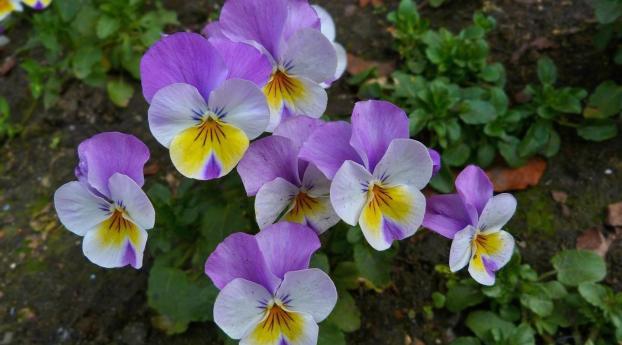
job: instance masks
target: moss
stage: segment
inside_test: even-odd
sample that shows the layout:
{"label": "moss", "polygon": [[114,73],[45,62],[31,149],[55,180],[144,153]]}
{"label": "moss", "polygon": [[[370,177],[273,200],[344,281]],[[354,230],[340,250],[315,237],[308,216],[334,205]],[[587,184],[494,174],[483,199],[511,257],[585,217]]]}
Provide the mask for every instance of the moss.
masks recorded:
{"label": "moss", "polygon": [[525,230],[531,233],[539,233],[547,235],[553,235],[556,229],[555,222],[555,208],[551,199],[547,191],[539,188],[535,188],[521,193],[517,195],[519,205],[523,205],[523,207],[518,210],[520,216],[516,218],[521,218],[525,220]]}

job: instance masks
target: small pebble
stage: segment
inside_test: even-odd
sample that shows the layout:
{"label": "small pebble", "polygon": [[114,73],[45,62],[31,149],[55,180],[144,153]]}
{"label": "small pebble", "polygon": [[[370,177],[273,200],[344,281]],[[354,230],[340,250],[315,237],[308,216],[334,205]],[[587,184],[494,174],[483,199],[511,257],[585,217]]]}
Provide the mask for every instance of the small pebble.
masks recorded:
{"label": "small pebble", "polygon": [[11,263],[9,266],[10,269],[12,270],[16,268],[16,263]]}
{"label": "small pebble", "polygon": [[613,174],[613,170],[611,169],[607,169],[604,171],[605,175],[611,175]]}
{"label": "small pebble", "polygon": [[3,211],[8,212],[11,208],[10,204],[5,204],[3,207]]}
{"label": "small pebble", "polygon": [[91,274],[90,277],[91,280],[95,280],[96,279],[96,275],[95,274]]}

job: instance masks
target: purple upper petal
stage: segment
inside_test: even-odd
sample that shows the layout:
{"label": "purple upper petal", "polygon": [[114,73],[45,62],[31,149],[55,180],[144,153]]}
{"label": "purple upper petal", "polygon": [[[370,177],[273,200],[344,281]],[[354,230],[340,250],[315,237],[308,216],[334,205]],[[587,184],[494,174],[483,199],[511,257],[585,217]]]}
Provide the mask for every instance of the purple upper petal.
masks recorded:
{"label": "purple upper petal", "polygon": [[356,150],[363,159],[368,169],[372,172],[376,165],[384,155],[389,145],[394,139],[403,138],[409,138],[409,124],[407,116],[404,111],[391,103],[384,101],[365,101],[363,102],[357,102],[354,108],[352,116],[352,136],[350,143]]}
{"label": "purple upper petal", "polygon": [[270,226],[260,231],[256,236],[257,241],[267,264],[273,274],[282,279],[287,272],[300,270],[308,268],[311,256],[320,248],[320,242],[316,233],[310,228],[304,225],[286,222],[281,222]]}
{"label": "purple upper petal", "polygon": [[309,28],[320,30],[321,21],[316,11],[313,8],[308,2],[308,0],[289,0],[288,16],[283,34],[285,40],[288,40],[293,34],[302,29]]}
{"label": "purple upper petal", "polygon": [[210,92],[223,82],[228,74],[227,67],[216,49],[202,35],[191,33],[177,33],[161,39],[152,46],[143,57],[141,61],[141,77],[144,96],[149,103],[157,91],[164,87],[174,83],[185,83],[195,86],[207,101]]}
{"label": "purple upper petal", "polygon": [[244,156],[238,165],[237,170],[242,180],[246,191],[249,196],[255,195],[260,188],[266,183],[271,181],[278,177],[282,178],[297,186],[301,185],[298,170],[298,163],[297,152],[292,141],[284,137],[276,136],[270,136],[253,142]]}
{"label": "purple upper petal", "polygon": [[321,120],[305,116],[296,116],[287,119],[281,122],[278,127],[274,130],[273,135],[289,138],[292,142],[297,151],[299,151],[304,143],[316,129],[323,125],[325,122]]}
{"label": "purple upper petal", "polygon": [[228,283],[237,278],[242,278],[261,285],[265,287],[269,292],[274,292],[282,281],[271,272],[262,253],[255,236],[242,233],[235,233],[226,238],[215,250],[209,257],[205,264],[205,272],[211,279],[216,287],[220,289],[224,288]]}
{"label": "purple upper petal", "polygon": [[429,148],[428,150],[433,163],[433,176],[437,174],[440,170],[442,166],[441,159],[439,152],[433,149]]}
{"label": "purple upper petal", "polygon": [[261,52],[256,48],[248,44],[236,42],[221,38],[210,38],[209,41],[216,49],[223,59],[227,66],[229,72],[227,79],[237,78],[252,81],[260,87],[264,86],[269,79],[272,73],[272,65],[268,57]]}
{"label": "purple upper petal", "polygon": [[477,212],[473,206],[465,204],[462,199],[458,194],[448,194],[446,195],[437,195],[427,198],[426,211],[422,225],[427,228],[438,233],[443,236],[452,239],[456,233],[469,225],[477,226]]}
{"label": "purple upper petal", "polygon": [[361,158],[350,144],[349,141],[352,134],[352,128],[349,123],[341,121],[327,123],[317,128],[309,137],[302,147],[299,154],[299,158],[312,163],[321,170],[325,176],[332,180],[337,171],[345,161],[350,160],[362,164]]}
{"label": "purple upper petal", "polygon": [[113,174],[118,173],[126,175],[132,179],[141,187],[144,183],[143,169],[150,156],[148,148],[144,143],[134,136],[118,132],[105,132],[94,136],[82,142],[78,147],[79,163],[76,172],[78,179],[86,182],[93,188],[105,196],[110,197],[110,193],[108,185],[108,181]]}
{"label": "purple upper petal", "polygon": [[219,21],[222,32],[229,38],[235,41],[254,41],[262,45],[270,53],[275,57],[280,55],[280,47],[282,43],[284,29],[288,19],[288,0],[227,0],[222,9]]}
{"label": "purple upper petal", "polygon": [[458,175],[455,181],[455,185],[459,195],[461,196],[465,203],[472,205],[480,216],[489,199],[493,197],[493,184],[482,169],[474,165],[469,165]]}

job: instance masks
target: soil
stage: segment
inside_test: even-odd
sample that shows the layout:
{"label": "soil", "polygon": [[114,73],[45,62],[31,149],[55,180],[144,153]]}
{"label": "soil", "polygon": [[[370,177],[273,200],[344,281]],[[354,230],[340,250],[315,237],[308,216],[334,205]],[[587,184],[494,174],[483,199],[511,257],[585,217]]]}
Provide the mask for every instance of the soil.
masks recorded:
{"label": "soil", "polygon": [[[145,120],[147,105],[138,92],[126,109],[115,108],[108,100],[104,91],[73,82],[66,86],[59,104],[47,112],[31,98],[24,71],[17,67],[0,79],[0,95],[10,100],[13,122],[23,124],[24,130],[16,139],[5,141],[0,149],[0,344],[221,344],[212,323],[193,323],[186,334],[169,337],[154,328],[150,320],[156,314],[146,306],[146,284],[150,258],[146,258],[146,268],[139,271],[131,269],[105,270],[90,264],[81,254],[80,239],[62,228],[56,218],[51,201],[52,194],[59,185],[73,179],[77,143],[98,132],[116,130],[130,132],[147,142],[160,169],[154,180],[173,172],[167,153],[151,136]],[[444,26],[456,30],[469,23],[475,10],[482,9],[496,17],[498,25],[490,39],[494,59],[507,65],[510,90],[518,91],[534,79],[535,62],[542,53],[551,56],[559,66],[561,83],[590,88],[609,78],[622,83],[622,69],[610,63],[611,52],[596,52],[591,41],[597,27],[591,9],[584,0],[504,0],[490,1],[452,0],[438,10],[425,6],[422,13],[435,27]],[[587,143],[571,132],[563,132],[562,152],[548,162],[548,169],[539,186],[516,194],[521,207],[508,228],[515,236],[525,261],[543,272],[550,270],[550,258],[557,250],[575,247],[577,235],[592,227],[611,232],[604,225],[607,205],[622,200],[622,136],[604,143]],[[348,344],[421,344],[444,344],[462,330],[457,326],[464,315],[439,315],[433,320],[426,320],[421,308],[430,304],[432,292],[442,287],[443,281],[434,272],[434,265],[448,261],[449,242],[423,230],[402,245],[392,272],[395,285],[380,294],[364,289],[353,292],[363,317],[361,330],[348,335]],[[397,56],[392,50],[386,13],[397,5],[396,0],[385,0],[381,7],[361,7],[357,0],[323,0],[317,2],[329,10],[337,22],[339,40],[350,53],[368,60],[397,63]],[[219,6],[211,1],[170,1],[165,2],[166,6],[177,10],[184,29],[199,30],[211,11]],[[330,92],[328,114],[348,115],[356,98],[356,91],[345,82],[346,77],[334,85]],[[614,242],[607,255],[609,274],[606,281],[617,290],[622,290],[622,244]],[[7,34],[14,42],[0,52],[0,59],[7,57],[27,38],[28,28],[23,24]],[[568,196],[565,210],[550,196],[553,191],[564,191]],[[548,44],[533,44],[538,39]]]}

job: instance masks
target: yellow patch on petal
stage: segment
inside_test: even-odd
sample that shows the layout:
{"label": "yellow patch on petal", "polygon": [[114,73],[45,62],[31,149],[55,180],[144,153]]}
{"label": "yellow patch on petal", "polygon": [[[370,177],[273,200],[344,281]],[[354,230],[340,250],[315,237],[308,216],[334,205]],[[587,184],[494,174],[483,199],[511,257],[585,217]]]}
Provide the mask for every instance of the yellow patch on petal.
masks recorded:
{"label": "yellow patch on petal", "polygon": [[273,74],[266,86],[264,86],[263,91],[266,96],[269,105],[271,109],[280,109],[284,102],[288,104],[294,104],[299,100],[306,97],[306,91],[302,82],[294,77],[289,75],[278,68]]}
{"label": "yellow patch on petal", "polygon": [[116,209],[109,218],[100,224],[97,230],[97,237],[100,244],[105,247],[113,246],[118,247],[122,246],[128,238],[134,245],[138,244],[140,233],[138,227],[132,222],[124,217],[124,210]]}
{"label": "yellow patch on petal", "polygon": [[9,14],[15,10],[15,8],[11,0],[0,0],[0,17],[4,16]]}
{"label": "yellow patch on petal", "polygon": [[383,216],[395,222],[401,222],[406,220],[408,216],[412,213],[414,205],[414,201],[405,188],[400,186],[394,187],[387,187],[380,184],[376,183],[368,190],[366,205],[364,207],[361,216],[361,221],[365,223],[368,228],[374,231],[377,236],[381,231]]}
{"label": "yellow patch on petal", "polygon": [[241,129],[214,118],[210,116],[196,126],[187,129],[176,136],[170,146],[171,158],[176,168],[186,176],[201,179],[210,179],[223,176],[230,172],[239,162],[249,146],[249,139]]}
{"label": "yellow patch on petal", "polygon": [[254,345],[271,345],[278,344],[277,341],[284,337],[291,343],[296,343],[303,336],[304,330],[304,319],[297,313],[287,311],[277,304],[275,304],[266,310],[265,316],[263,320],[253,331],[249,338]]}
{"label": "yellow patch on petal", "polygon": [[325,211],[326,206],[316,198],[310,196],[304,192],[300,192],[294,199],[290,211],[285,215],[284,220],[301,224],[305,224],[306,219],[313,216]]}
{"label": "yellow patch on petal", "polygon": [[485,264],[484,259],[500,253],[503,249],[503,241],[500,232],[485,234],[478,232],[474,237],[472,241],[473,254],[470,265],[476,270],[484,272],[488,271]]}

